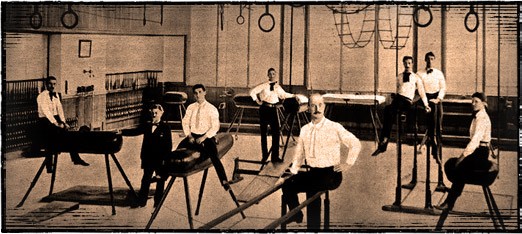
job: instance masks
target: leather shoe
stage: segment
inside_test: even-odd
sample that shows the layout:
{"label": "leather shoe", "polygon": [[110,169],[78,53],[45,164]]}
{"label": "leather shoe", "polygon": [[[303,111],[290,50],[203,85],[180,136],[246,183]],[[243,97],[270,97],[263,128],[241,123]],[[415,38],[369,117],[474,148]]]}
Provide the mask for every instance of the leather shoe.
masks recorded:
{"label": "leather shoe", "polygon": [[274,157],[272,159],[271,157],[271,162],[274,163],[282,163],[284,160],[281,159],[277,157],[278,158]]}
{"label": "leather shoe", "polygon": [[75,166],[76,165],[89,166],[90,164],[80,159],[81,160],[77,160],[73,162]]}
{"label": "leather shoe", "polygon": [[379,142],[377,149],[372,153],[372,156],[376,156],[381,153],[385,152],[387,149],[387,147],[388,141],[386,140],[384,141]]}
{"label": "leather shoe", "polygon": [[151,183],[155,183],[165,181],[166,179],[159,175],[155,175],[155,176],[151,178]]}
{"label": "leather shoe", "polygon": [[302,213],[297,213],[297,214],[291,217],[284,222],[282,223],[286,225],[292,223],[292,222],[301,223],[303,222],[303,217],[304,217]]}
{"label": "leather shoe", "polygon": [[225,190],[226,191],[230,190],[231,189],[230,187],[230,183],[227,181],[223,180],[221,183],[223,187]]}
{"label": "leather shoe", "polygon": [[442,204],[434,206],[434,208],[445,211],[447,210],[451,210],[453,206],[446,202],[443,202]]}

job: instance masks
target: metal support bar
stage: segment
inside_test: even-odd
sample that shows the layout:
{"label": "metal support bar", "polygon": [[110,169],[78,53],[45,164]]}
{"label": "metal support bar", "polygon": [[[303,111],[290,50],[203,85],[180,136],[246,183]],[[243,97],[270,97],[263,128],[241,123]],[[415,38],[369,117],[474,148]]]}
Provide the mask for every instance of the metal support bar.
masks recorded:
{"label": "metal support bar", "polygon": [[193,229],[192,214],[191,212],[190,197],[189,189],[187,177],[185,175],[183,178],[185,194],[187,210],[187,214],[189,223],[190,229]]}
{"label": "metal support bar", "polygon": [[145,228],[145,230],[149,230],[153,222],[160,210],[168,194],[171,189],[176,177],[171,177],[167,186],[159,203],[155,209],[154,210]]}
{"label": "metal support bar", "polygon": [[52,195],[53,190],[56,177],[56,170],[58,157],[58,153],[54,154],[52,154],[52,173],[50,186],[49,195]]}
{"label": "metal support bar", "polygon": [[133,188],[131,183],[124,171],[122,167],[117,159],[114,154],[111,154],[111,156],[117,167],[120,172],[120,173],[124,179],[130,190],[135,197],[138,197],[137,193],[135,192],[134,188]]}
{"label": "metal support bar", "polygon": [[116,214],[114,202],[114,197],[113,193],[112,180],[111,173],[110,169],[109,158],[108,154],[105,154],[105,161],[107,174],[109,190],[111,203],[112,209],[112,215],[114,215]]}
{"label": "metal support bar", "polygon": [[199,211],[203,194],[206,180],[208,172],[208,168],[206,169],[205,169],[203,174],[199,192],[197,205],[195,213],[196,217],[199,213]]}
{"label": "metal support bar", "polygon": [[36,184],[46,164],[48,159],[45,159],[41,165],[34,178],[30,185],[30,186],[28,190],[21,201],[20,202],[16,207],[22,207],[25,201]]}
{"label": "metal support bar", "polygon": [[[279,226],[290,218],[297,214],[301,210],[309,204],[319,198],[322,194],[326,192],[328,190],[323,190],[318,192],[314,195],[303,202],[298,206],[287,213],[285,215],[274,221],[265,227],[263,228],[266,230],[273,230],[278,226]],[[285,205],[287,204],[282,204]]]}

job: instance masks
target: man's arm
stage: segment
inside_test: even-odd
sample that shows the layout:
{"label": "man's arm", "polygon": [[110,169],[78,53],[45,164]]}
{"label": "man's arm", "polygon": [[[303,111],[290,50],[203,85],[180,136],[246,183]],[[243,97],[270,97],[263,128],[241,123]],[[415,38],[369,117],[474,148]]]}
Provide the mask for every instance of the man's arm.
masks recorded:
{"label": "man's arm", "polygon": [[426,109],[426,112],[430,112],[431,111],[424,88],[423,83],[421,78],[416,75],[415,75],[416,80],[416,84],[418,92]]}
{"label": "man's arm", "polygon": [[441,76],[440,81],[439,79],[439,83],[440,91],[439,89],[438,99],[441,100],[445,97],[446,89],[446,85],[445,78],[442,72],[440,72]]}
{"label": "man's arm", "polygon": [[279,85],[278,84],[276,91],[277,89],[278,97],[281,99],[291,98],[295,96],[294,94],[288,93]]}
{"label": "man's arm", "polygon": [[353,166],[361,150],[361,144],[358,138],[339,124],[337,128],[337,133],[341,141],[349,150],[347,158],[345,162],[338,165],[334,166],[334,170],[337,171],[346,171],[349,167]]}
{"label": "man's arm", "polygon": [[190,125],[190,121],[192,118],[193,109],[194,105],[191,104],[187,109],[185,115],[182,120],[182,128],[184,133],[186,137],[190,137],[191,136]]}
{"label": "man's arm", "polygon": [[304,145],[302,137],[302,132],[301,134],[297,141],[298,141],[294,152],[294,156],[292,165],[290,168],[290,172],[293,174],[297,174],[300,168],[303,163],[304,159],[303,148],[304,150]]}
{"label": "man's arm", "polygon": [[262,90],[264,86],[265,83],[262,83],[258,85],[253,88],[249,91],[249,94],[253,100],[254,102],[255,100],[258,104],[262,101],[258,99],[258,95]]}
{"label": "man's arm", "polygon": [[206,138],[212,137],[216,135],[220,128],[219,115],[219,113],[217,109],[212,104],[208,103],[206,104],[211,105],[212,105],[211,112],[210,110],[211,126],[210,128],[205,135]]}

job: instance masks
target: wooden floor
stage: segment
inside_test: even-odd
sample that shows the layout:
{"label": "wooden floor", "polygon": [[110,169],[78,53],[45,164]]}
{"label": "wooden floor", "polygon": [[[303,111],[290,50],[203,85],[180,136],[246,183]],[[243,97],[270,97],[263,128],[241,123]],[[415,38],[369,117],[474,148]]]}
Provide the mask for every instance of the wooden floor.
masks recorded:
{"label": "wooden floor", "polygon": [[[364,141],[363,149],[356,163],[348,172],[343,174],[343,182],[339,188],[330,192],[331,212],[330,229],[359,231],[366,230],[423,230],[427,231],[435,229],[439,216],[382,211],[382,206],[391,205],[394,201],[396,182],[396,165],[395,144],[390,144],[387,152],[377,157],[369,156],[374,149],[375,143]],[[49,204],[40,200],[47,195],[50,184],[50,176],[44,172],[23,207],[16,208],[41,163],[42,158],[26,158],[10,155],[5,163],[5,200],[3,207],[4,231],[143,231],[153,210],[151,198],[144,208],[131,208],[123,203],[116,206],[116,215],[112,215],[111,207],[107,205],[80,204],[77,209],[72,209],[48,219],[35,219],[31,221],[21,218],[36,210]],[[447,217],[443,230],[493,231],[494,227],[488,212],[482,189],[478,186],[466,186],[452,213]],[[491,187],[507,229],[514,230],[518,229],[517,205],[518,199],[517,152],[501,151],[500,176]],[[96,155],[81,155],[85,160],[92,164],[88,167],[74,166],[67,155],[61,155],[54,192],[60,192],[79,185],[107,187],[107,179],[103,157]],[[280,217],[281,191],[275,193],[245,211],[247,218],[243,219],[237,215],[217,226],[218,230],[255,230],[260,229]],[[215,171],[210,169],[208,176],[200,214],[194,217],[194,227],[198,228],[230,210],[235,209],[235,205],[226,191],[220,186]],[[182,180],[176,180],[169,195],[151,228],[153,230],[185,230],[189,228]],[[140,167],[139,152],[142,136],[125,137],[122,150],[116,154],[135,189],[139,188],[142,171]],[[234,164],[234,158],[257,160],[261,158],[259,137],[255,135],[240,134],[232,149],[222,160],[230,180]],[[425,155],[419,155],[418,186],[412,191],[402,189],[402,205],[422,208],[424,204],[425,170]],[[411,146],[404,146],[402,181],[406,183],[410,181],[412,161],[411,156],[413,150]],[[437,182],[436,165],[432,159],[430,181],[433,205],[439,204],[446,195],[442,193],[433,191]],[[194,213],[202,172],[189,177],[191,204]],[[126,185],[113,163],[112,166],[112,180],[115,188],[125,189]],[[444,150],[444,161],[451,155],[458,155],[462,149],[448,148]],[[237,195],[246,185],[245,180],[231,186]],[[306,229],[306,223],[296,224],[288,225],[288,229]],[[179,132],[172,132],[175,144],[180,141]],[[289,148],[288,153],[292,153],[294,148]],[[445,180],[446,185],[451,185],[450,181]],[[305,195],[300,195],[301,202]]]}

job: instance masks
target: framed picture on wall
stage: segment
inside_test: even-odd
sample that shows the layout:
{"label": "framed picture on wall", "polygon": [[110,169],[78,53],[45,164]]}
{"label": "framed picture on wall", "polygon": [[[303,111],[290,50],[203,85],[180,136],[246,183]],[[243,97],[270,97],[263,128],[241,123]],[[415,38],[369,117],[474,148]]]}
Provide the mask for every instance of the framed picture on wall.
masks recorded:
{"label": "framed picture on wall", "polygon": [[90,40],[79,40],[79,58],[87,58],[91,57],[91,51],[92,41]]}

